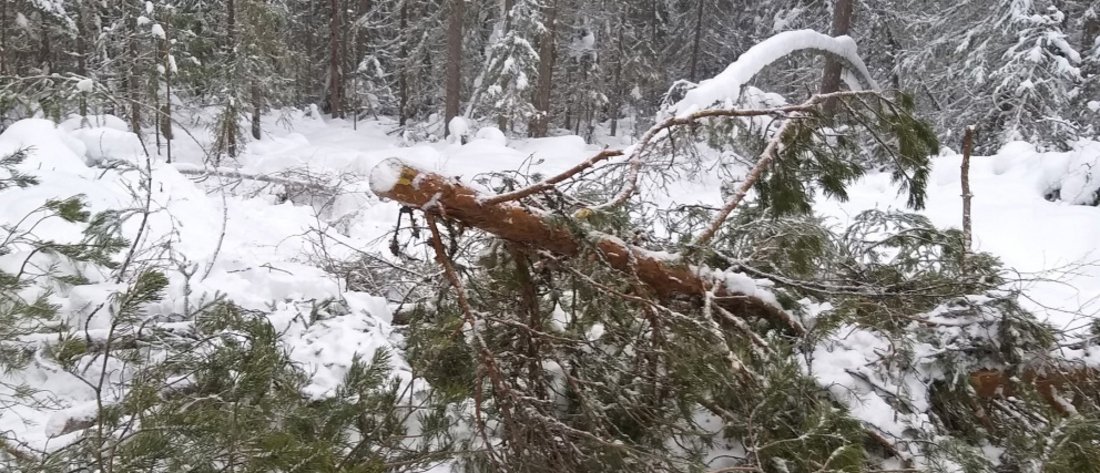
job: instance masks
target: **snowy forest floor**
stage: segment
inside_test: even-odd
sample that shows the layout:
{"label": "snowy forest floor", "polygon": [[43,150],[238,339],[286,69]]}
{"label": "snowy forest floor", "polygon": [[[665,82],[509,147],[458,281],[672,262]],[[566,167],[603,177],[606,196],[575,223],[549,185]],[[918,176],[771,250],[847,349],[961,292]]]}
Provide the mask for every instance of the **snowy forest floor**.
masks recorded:
{"label": "snowy forest floor", "polygon": [[[469,181],[481,173],[515,170],[546,175],[566,169],[606,146],[621,147],[629,143],[621,137],[604,137],[591,144],[576,136],[507,140],[494,128],[473,134],[469,143],[408,143],[392,132],[397,124],[386,119],[358,122],[322,119],[291,111],[265,121],[263,140],[250,142],[236,161],[219,169],[253,176],[281,176],[300,181],[308,174],[328,183],[339,182],[344,192],[325,200],[282,199],[265,183],[214,176],[196,180],[211,140],[203,127],[175,132],[173,164],[166,164],[146,136],[152,154],[152,215],[142,237],[142,259],[172,261],[169,297],[149,311],[175,315],[220,293],[243,307],[273,312],[272,321],[293,357],[314,374],[310,395],[323,396],[339,381],[355,353],[368,356],[377,348],[401,345],[391,325],[393,303],[401,294],[367,294],[347,291],[346,282],[324,270],[328,261],[353,259],[364,251],[384,260],[400,208],[396,203],[379,201],[370,191],[366,175],[381,161],[395,156],[422,168]],[[1087,328],[1100,309],[1100,207],[1080,205],[1097,191],[1089,166],[1100,164],[1100,142],[1084,142],[1068,153],[1039,153],[1025,143],[1012,143],[996,155],[972,159],[974,248],[997,256],[1021,275],[1025,307],[1056,327],[1071,333]],[[88,165],[102,159],[123,160],[144,168],[144,152],[120,120],[110,117],[79,130],[79,118],[56,127],[43,120],[18,122],[0,135],[0,157],[22,147],[32,147],[31,157],[21,168],[40,176],[41,185],[0,193],[0,224],[14,224],[47,200],[85,194],[93,211],[136,207],[141,204],[140,172]],[[5,375],[8,384],[29,383],[51,393],[49,404],[0,410],[0,429],[45,450],[66,442],[59,434],[67,421],[95,408],[94,396],[87,386],[44,361],[24,371]],[[905,201],[887,175],[871,173],[850,187],[847,203],[820,198],[815,210],[841,228],[860,212],[871,208],[905,210]],[[958,226],[961,219],[960,156],[948,151],[935,159],[924,214],[940,227]],[[89,301],[119,286],[105,278],[51,297],[72,313],[72,326],[95,336],[108,328],[103,315],[87,318]],[[670,184],[665,205],[722,203],[718,175],[704,172]],[[346,303],[346,313],[312,325],[303,320],[320,300],[338,296]],[[61,222],[38,227],[38,237],[62,240],[79,238]],[[131,240],[138,235],[138,218],[125,223],[124,232]],[[1049,201],[1043,197],[1054,187],[1061,189],[1061,200]],[[393,358],[399,370],[408,370],[400,356]],[[19,262],[0,257],[4,269]]]}

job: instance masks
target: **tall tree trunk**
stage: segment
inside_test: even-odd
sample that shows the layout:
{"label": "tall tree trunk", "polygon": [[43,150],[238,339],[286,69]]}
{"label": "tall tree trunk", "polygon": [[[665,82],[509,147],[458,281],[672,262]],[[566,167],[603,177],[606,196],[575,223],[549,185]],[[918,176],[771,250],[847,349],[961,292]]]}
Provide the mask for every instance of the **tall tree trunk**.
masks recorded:
{"label": "tall tree trunk", "polygon": [[124,87],[129,104],[129,115],[131,131],[141,137],[142,133],[141,124],[140,90],[137,71],[138,63],[137,45],[136,41],[137,33],[137,27],[136,18],[131,16],[126,19],[127,26],[128,38],[126,49],[126,57],[129,62],[127,69],[124,73]]}
{"label": "tall tree trunk", "polygon": [[[223,130],[226,152],[231,157],[237,157],[237,108],[236,97],[230,97],[225,113]],[[237,52],[236,23],[236,15],[235,0],[227,0],[226,6],[227,10],[227,40],[226,49],[230,61],[235,61]]]}
{"label": "tall tree trunk", "polygon": [[[87,33],[88,7],[82,2],[77,2],[76,7],[77,18],[76,21],[77,30],[76,35],[77,74],[86,78],[88,77],[87,59],[88,54],[87,39]],[[87,93],[81,93],[79,101],[79,112],[82,117],[87,117],[88,113]],[[6,28],[6,24],[1,27]],[[82,121],[87,118],[82,118]]]}
{"label": "tall tree trunk", "polygon": [[[848,35],[850,29],[855,0],[835,0],[831,35],[835,36]],[[840,62],[829,55],[826,59],[820,91],[822,93],[829,93],[838,91],[841,83],[842,66]],[[827,115],[832,115],[836,109],[836,99],[830,99],[823,104],[822,111]]]}
{"label": "tall tree trunk", "polygon": [[901,52],[901,48],[894,36],[890,25],[884,25],[885,34],[888,50],[887,54],[890,59],[891,69],[891,81],[892,87],[896,90],[900,90],[901,86],[899,73],[900,65],[899,57]]}
{"label": "tall tree trunk", "polygon": [[697,81],[698,70],[697,70],[700,51],[700,46],[703,28],[704,12],[704,7],[706,0],[697,0],[697,8],[693,42],[692,47],[690,61],[690,71],[689,80],[693,82]]}
{"label": "tall tree trunk", "polygon": [[172,163],[172,145],[171,140],[173,139],[172,122],[172,109],[171,104],[173,71],[174,61],[171,56],[171,44],[166,37],[163,43],[164,47],[163,62],[165,70],[165,79],[164,103],[161,113],[161,132],[166,141],[166,154],[168,163]]}
{"label": "tall tree trunk", "polygon": [[329,70],[328,99],[329,111],[334,118],[344,118],[344,106],[343,47],[342,34],[343,26],[341,0],[330,0],[331,11],[330,18]]}
{"label": "tall tree trunk", "polygon": [[558,0],[550,0],[543,10],[546,21],[545,25],[546,29],[539,41],[539,63],[537,71],[537,82],[533,100],[533,104],[538,114],[530,123],[528,133],[531,137],[544,137],[548,134],[550,118],[550,105],[553,82],[553,76],[556,60],[556,32],[557,28]]}
{"label": "tall tree trunk", "polygon": [[[500,3],[500,9],[501,21],[500,21],[502,37],[512,30],[512,20],[510,13],[514,6],[514,0],[502,0]],[[501,113],[497,119],[499,129],[505,132],[511,132],[512,122],[510,118],[505,113]],[[467,118],[471,115],[474,102],[479,97],[475,94],[467,108]],[[480,77],[474,81],[476,84],[480,84],[486,72],[483,70]]]}
{"label": "tall tree trunk", "polygon": [[463,27],[463,22],[465,11],[465,0],[452,0],[447,33],[447,55],[445,91],[444,137],[449,134],[449,126],[451,119],[459,115],[461,82],[461,70]]}
{"label": "tall tree trunk", "polygon": [[252,104],[251,133],[254,139],[259,140],[261,139],[261,122],[263,99],[262,89],[261,88],[258,81],[253,80],[250,85],[251,100]]}
{"label": "tall tree trunk", "polygon": [[355,27],[354,31],[355,39],[355,50],[353,54],[353,83],[351,89],[355,95],[357,105],[356,120],[360,112],[359,108],[363,108],[362,112],[369,112],[374,113],[373,104],[369,101],[369,95],[364,102],[359,94],[359,66],[367,55],[370,45],[370,33],[368,19],[372,5],[371,0],[359,0]]}
{"label": "tall tree trunk", "polygon": [[624,41],[624,32],[625,18],[628,18],[630,14],[630,9],[627,5],[619,20],[619,25],[617,29],[616,49],[616,53],[614,61],[614,67],[611,99],[609,104],[610,126],[610,136],[616,136],[618,132],[618,121],[623,105],[626,92],[623,78],[624,72],[624,63],[626,55]]}
{"label": "tall tree trunk", "polygon": [[401,36],[401,42],[398,53],[398,62],[399,66],[398,79],[398,98],[399,126],[405,126],[408,119],[408,107],[409,97],[408,74],[409,63],[408,56],[408,47],[409,35],[407,31],[408,27],[409,1],[402,1],[399,16],[399,28]]}
{"label": "tall tree trunk", "polygon": [[10,1],[0,2],[0,76],[7,75],[7,59],[8,53],[7,49],[8,43],[8,31],[9,27],[8,22],[8,9]]}
{"label": "tall tree trunk", "polygon": [[226,52],[232,54],[235,49],[236,43],[236,17],[235,0],[226,0],[227,16],[227,43],[225,47]]}

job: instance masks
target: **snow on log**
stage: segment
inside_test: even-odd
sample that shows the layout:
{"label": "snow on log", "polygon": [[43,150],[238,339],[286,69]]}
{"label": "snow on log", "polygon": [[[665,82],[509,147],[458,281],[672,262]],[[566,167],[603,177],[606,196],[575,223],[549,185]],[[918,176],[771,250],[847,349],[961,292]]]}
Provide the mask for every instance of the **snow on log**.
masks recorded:
{"label": "snow on log", "polygon": [[722,273],[681,263],[676,259],[627,244],[615,237],[593,233],[585,240],[561,225],[557,225],[515,203],[487,203],[485,196],[456,180],[408,166],[396,159],[388,159],[374,168],[370,180],[372,189],[378,196],[480,229],[502,239],[533,248],[546,250],[563,257],[577,257],[588,244],[613,268],[636,277],[663,299],[691,299],[701,304],[708,293],[713,294],[714,302],[733,314],[747,318],[758,317],[768,319],[791,335],[802,336],[807,331],[795,318],[777,305],[771,294],[755,286],[751,294],[743,291],[744,287],[730,287]]}
{"label": "snow on log", "polygon": [[721,73],[713,78],[702,81],[697,87],[687,92],[684,98],[669,108],[668,112],[677,116],[683,116],[710,107],[716,103],[723,102],[731,105],[739,100],[742,87],[767,66],[793,53],[801,51],[813,51],[833,55],[845,64],[847,70],[854,72],[868,89],[877,90],[878,86],[857,51],[857,46],[854,40],[847,36],[832,37],[812,30],[799,30],[779,33],[752,47],[731,64]]}

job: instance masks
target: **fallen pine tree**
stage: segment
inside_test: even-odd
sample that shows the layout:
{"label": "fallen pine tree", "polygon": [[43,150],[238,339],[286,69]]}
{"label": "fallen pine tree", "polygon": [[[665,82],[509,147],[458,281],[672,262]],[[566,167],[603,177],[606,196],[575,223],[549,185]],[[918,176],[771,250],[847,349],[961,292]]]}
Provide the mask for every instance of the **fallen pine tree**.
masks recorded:
{"label": "fallen pine tree", "polygon": [[747,276],[742,279],[742,285],[728,279],[724,273],[707,268],[689,265],[678,258],[661,255],[626,243],[618,238],[596,232],[580,235],[511,201],[495,201],[456,180],[436,174],[423,172],[392,158],[376,166],[371,176],[372,190],[380,197],[394,200],[402,204],[485,231],[495,236],[534,250],[545,250],[564,257],[576,257],[584,246],[590,246],[612,267],[645,283],[661,299],[688,298],[701,304],[708,295],[729,312],[745,318],[762,318],[771,321],[791,335],[802,336],[807,330],[774,300],[740,290],[755,287]]}
{"label": "fallen pine tree", "polygon": [[[647,286],[657,302],[674,300],[702,307],[710,300],[720,308],[716,315],[728,324],[734,317],[766,320],[794,339],[810,336],[810,332],[795,315],[780,306],[771,292],[757,288],[752,278],[746,276],[738,283],[729,281],[730,272],[686,264],[680,256],[653,252],[597,231],[582,233],[555,220],[560,217],[546,215],[516,203],[514,199],[485,195],[456,179],[418,169],[392,158],[377,166],[371,175],[372,190],[381,198],[393,200],[429,215],[483,231],[533,253],[547,252],[557,257],[576,258],[588,249],[601,262],[618,271],[626,278],[635,278]],[[957,388],[934,392],[951,393],[952,400],[932,400],[943,405],[952,402],[961,403],[983,427],[995,429],[989,410],[1001,409],[1005,415],[1020,415],[1005,401],[1029,392],[1059,415],[1070,415],[1098,401],[1094,389],[1100,376],[1095,369],[1051,359],[1035,359],[1004,369],[977,368],[967,377],[971,398],[957,399]],[[912,457],[890,434],[868,426],[867,434],[890,455],[906,458]],[[914,319],[913,326],[941,328],[947,324],[926,319]],[[768,346],[761,336],[752,335],[753,344]],[[734,322],[740,331],[751,332],[747,324]]]}
{"label": "fallen pine tree", "polygon": [[[907,195],[910,208],[921,208],[937,141],[926,124],[912,116],[913,100],[872,90],[818,94],[797,105],[754,107],[736,108],[747,80],[791,45],[765,44],[744,54],[749,59],[689,92],[628,150],[606,150],[555,176],[514,191],[488,196],[457,180],[388,159],[371,172],[372,191],[426,215],[432,250],[449,284],[410,320],[407,357],[415,370],[460,408],[468,435],[462,444],[464,465],[475,471],[569,472],[592,471],[759,471],[763,472],[892,471],[1079,471],[1100,456],[1096,369],[1059,356],[1056,332],[1020,307],[994,257],[969,253],[959,232],[940,230],[918,214],[867,211],[839,233],[812,217],[815,192],[845,199],[846,185],[869,169],[887,172]],[[736,184],[720,207],[706,210],[657,245],[680,253],[655,252],[621,240],[583,216],[620,211],[623,233],[652,224],[622,209],[639,200],[644,174],[656,168],[680,178],[678,167],[699,148],[734,148],[757,158],[737,171]],[[584,205],[574,220],[542,205],[568,181],[603,184],[606,203],[571,197]],[[841,55],[858,70],[865,69],[847,41],[802,32],[778,38]],[[439,222],[480,230],[490,238],[451,235],[448,250]],[[471,260],[470,248],[477,248],[479,265],[460,268],[456,259]],[[824,102],[836,103],[839,114],[821,113]],[[620,156],[617,166],[597,166]]]}

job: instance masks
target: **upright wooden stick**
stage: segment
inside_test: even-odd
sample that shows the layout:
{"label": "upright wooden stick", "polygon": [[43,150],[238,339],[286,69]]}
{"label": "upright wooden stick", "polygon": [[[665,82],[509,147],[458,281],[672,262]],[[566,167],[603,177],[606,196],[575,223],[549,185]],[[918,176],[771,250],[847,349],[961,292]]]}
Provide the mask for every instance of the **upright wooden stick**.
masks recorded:
{"label": "upright wooden stick", "polygon": [[975,128],[972,126],[968,126],[965,131],[963,139],[962,152],[961,175],[961,185],[963,210],[962,219],[962,230],[963,246],[960,258],[961,266],[965,269],[967,264],[967,260],[972,250],[972,235],[971,202],[973,196],[971,192],[969,179],[970,156],[972,151]]}

